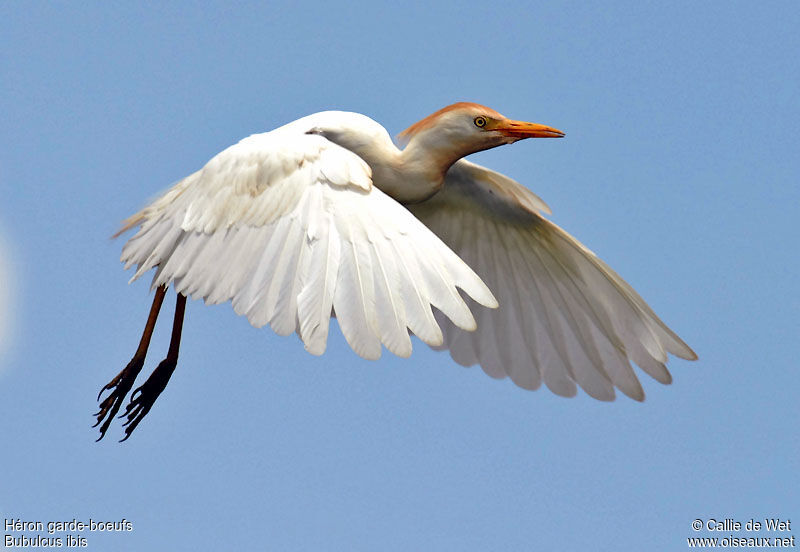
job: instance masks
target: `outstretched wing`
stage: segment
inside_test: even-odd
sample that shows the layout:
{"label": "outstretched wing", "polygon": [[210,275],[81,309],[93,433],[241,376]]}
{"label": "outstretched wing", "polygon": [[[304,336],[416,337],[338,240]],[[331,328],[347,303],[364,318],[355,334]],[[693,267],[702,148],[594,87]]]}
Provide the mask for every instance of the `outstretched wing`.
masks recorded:
{"label": "outstretched wing", "polygon": [[448,171],[443,189],[427,201],[409,209],[479,274],[496,296],[500,305],[497,310],[473,309],[478,323],[477,331],[467,334],[443,319],[444,345],[458,363],[467,366],[479,363],[487,374],[498,379],[508,375],[518,386],[536,390],[543,381],[556,395],[575,396],[577,384],[596,399],[614,400],[614,386],[633,399],[642,400],[645,394],[630,364],[630,360],[658,381],[669,384],[672,377],[665,366],[668,352],[686,359],[696,359],[695,353],[663,323],[633,288],[585,246],[553,223],[540,216],[539,211],[550,212],[546,205],[525,187],[500,174],[461,159]]}
{"label": "outstretched wing", "polygon": [[493,295],[475,273],[407,210],[372,185],[370,167],[358,156],[322,137],[284,129],[249,137],[217,155],[201,170],[183,180],[127,221],[122,231],[140,225],[138,232],[125,244],[121,257],[127,268],[138,264],[133,280],[157,266],[153,286],[172,283],[177,291],[213,304],[231,300],[235,311],[257,327],[268,324],[281,336],[296,331],[312,354],[325,352],[330,317],[334,311],[347,341],[358,355],[372,359],[381,356],[381,344],[400,357],[411,354],[410,330],[431,346],[441,345],[443,338],[430,306],[440,309],[457,327],[473,331],[476,322],[456,287],[487,307],[497,306]]}

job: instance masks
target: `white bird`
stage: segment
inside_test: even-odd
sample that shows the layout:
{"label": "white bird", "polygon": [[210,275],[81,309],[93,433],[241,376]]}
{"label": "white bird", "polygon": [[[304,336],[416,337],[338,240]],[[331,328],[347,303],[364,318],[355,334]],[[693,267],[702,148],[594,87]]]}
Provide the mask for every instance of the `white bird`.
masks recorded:
{"label": "white bird", "polygon": [[121,258],[127,268],[137,266],[132,282],[154,267],[155,299],[138,350],[127,367],[100,391],[110,391],[96,415],[102,438],[141,369],[167,286],[171,284],[178,296],[168,356],[133,394],[124,414],[127,439],[167,384],[177,362],[186,295],[204,299],[209,305],[228,301],[257,328],[269,324],[280,336],[296,332],[309,352],[318,356],[325,351],[331,315],[336,317],[349,346],[362,358],[377,359],[383,347],[403,358],[412,353],[411,333],[433,348],[448,349],[455,362],[465,366],[479,364],[491,378],[507,377],[525,389],[536,389],[543,383],[559,396],[574,396],[578,385],[594,398],[613,401],[616,387],[635,400],[643,400],[644,393],[630,361],[661,383],[670,383],[666,353],[692,360],[698,357],[618,274],[569,234],[542,216],[550,208],[530,190],[505,176],[462,159],[469,154],[532,137],[563,137],[563,132],[547,126],[510,120],[488,107],[462,102],[443,108],[400,133],[408,145],[399,150],[381,125],[362,114],[332,111],[313,114],[266,133],[253,135],[226,149],[125,222],[119,234],[138,226],[138,231],[124,246]]}

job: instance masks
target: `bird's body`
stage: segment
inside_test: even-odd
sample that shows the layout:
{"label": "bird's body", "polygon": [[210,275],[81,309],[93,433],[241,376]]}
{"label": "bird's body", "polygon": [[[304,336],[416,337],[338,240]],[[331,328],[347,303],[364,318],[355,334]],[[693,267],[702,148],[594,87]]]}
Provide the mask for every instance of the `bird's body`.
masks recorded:
{"label": "bird's body", "polygon": [[[324,111],[298,120],[270,132],[250,136],[211,159],[204,168],[186,178],[127,221],[121,232],[139,226],[138,232],[124,246],[122,258],[127,267],[138,265],[134,280],[154,267],[157,295],[151,315],[154,324],[166,286],[172,285],[181,297],[188,295],[213,303],[229,301],[256,327],[268,324],[282,336],[296,331],[311,354],[324,353],[331,315],[335,315],[351,348],[365,358],[379,358],[382,346],[401,357],[411,355],[411,333],[434,348],[447,348],[460,365],[480,364],[491,377],[509,377],[520,386],[534,390],[543,382],[559,395],[575,395],[577,384],[598,399],[613,400],[615,386],[639,401],[644,395],[629,360],[660,381],[668,384],[667,351],[690,360],[696,355],[660,320],[632,288],[579,242],[540,215],[549,209],[535,194],[511,179],[462,159],[465,155],[528,137],[561,137],[564,133],[545,126],[508,120],[495,111],[476,104],[461,103],[443,109],[405,130],[408,146],[399,150],[383,127],[363,114]],[[112,390],[97,416],[103,435],[142,364],[149,339],[147,329],[132,364],[105,388]],[[176,362],[180,331],[176,314],[177,342],[171,347],[166,378],[154,374],[128,408],[128,436],[166,384]]]}

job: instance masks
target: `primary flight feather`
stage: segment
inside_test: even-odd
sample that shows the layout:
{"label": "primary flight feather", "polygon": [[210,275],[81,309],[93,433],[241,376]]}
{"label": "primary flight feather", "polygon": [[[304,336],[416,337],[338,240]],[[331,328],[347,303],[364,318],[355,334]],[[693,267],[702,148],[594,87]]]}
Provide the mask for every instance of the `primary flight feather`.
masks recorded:
{"label": "primary flight feather", "polygon": [[549,126],[510,120],[493,110],[474,103],[455,103],[414,124],[400,135],[408,144],[399,150],[383,127],[364,115],[336,111],[313,114],[266,133],[250,136],[225,150],[125,222],[120,233],[138,227],[136,234],[124,245],[122,258],[126,268],[136,266],[134,280],[155,267],[156,295],[140,345],[130,364],[101,391],[110,391],[96,415],[102,438],[140,371],[166,289],[172,284],[179,296],[169,354],[133,396],[124,413],[127,439],[166,385],[177,363],[185,295],[215,303],[228,301],[257,328],[268,324],[282,336],[296,331],[310,353],[319,355],[325,350],[331,315],[336,317],[349,346],[363,358],[378,359],[383,347],[404,358],[411,354],[411,333],[434,348],[447,349],[459,365],[479,365],[493,378],[509,377],[519,386],[534,390],[543,383],[558,395],[572,396],[579,386],[596,399],[613,400],[615,387],[636,400],[645,398],[630,361],[663,384],[672,380],[665,366],[668,352],[689,360],[697,357],[624,280],[577,240],[541,215],[550,212],[545,203],[527,188],[498,173],[461,159],[472,153],[527,138],[564,136]]}

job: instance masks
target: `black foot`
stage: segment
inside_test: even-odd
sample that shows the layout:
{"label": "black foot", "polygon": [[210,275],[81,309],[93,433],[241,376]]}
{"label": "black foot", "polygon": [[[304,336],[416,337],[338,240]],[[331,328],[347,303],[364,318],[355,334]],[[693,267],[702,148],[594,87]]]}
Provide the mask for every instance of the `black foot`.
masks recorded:
{"label": "black foot", "polygon": [[128,393],[131,389],[135,380],[142,368],[144,363],[144,357],[140,357],[134,356],[125,368],[114,378],[100,390],[97,400],[99,401],[104,391],[110,390],[111,392],[100,404],[98,412],[93,415],[98,419],[93,427],[96,427],[102,423],[97,441],[101,440],[105,435],[109,427],[111,422],[115,417]]}
{"label": "black foot", "polygon": [[126,410],[119,418],[128,418],[123,424],[126,435],[121,441],[127,440],[141,421],[148,413],[156,400],[165,388],[177,364],[177,359],[170,359],[169,357],[160,363],[143,385],[137,388],[131,396],[131,402],[127,405]]}

